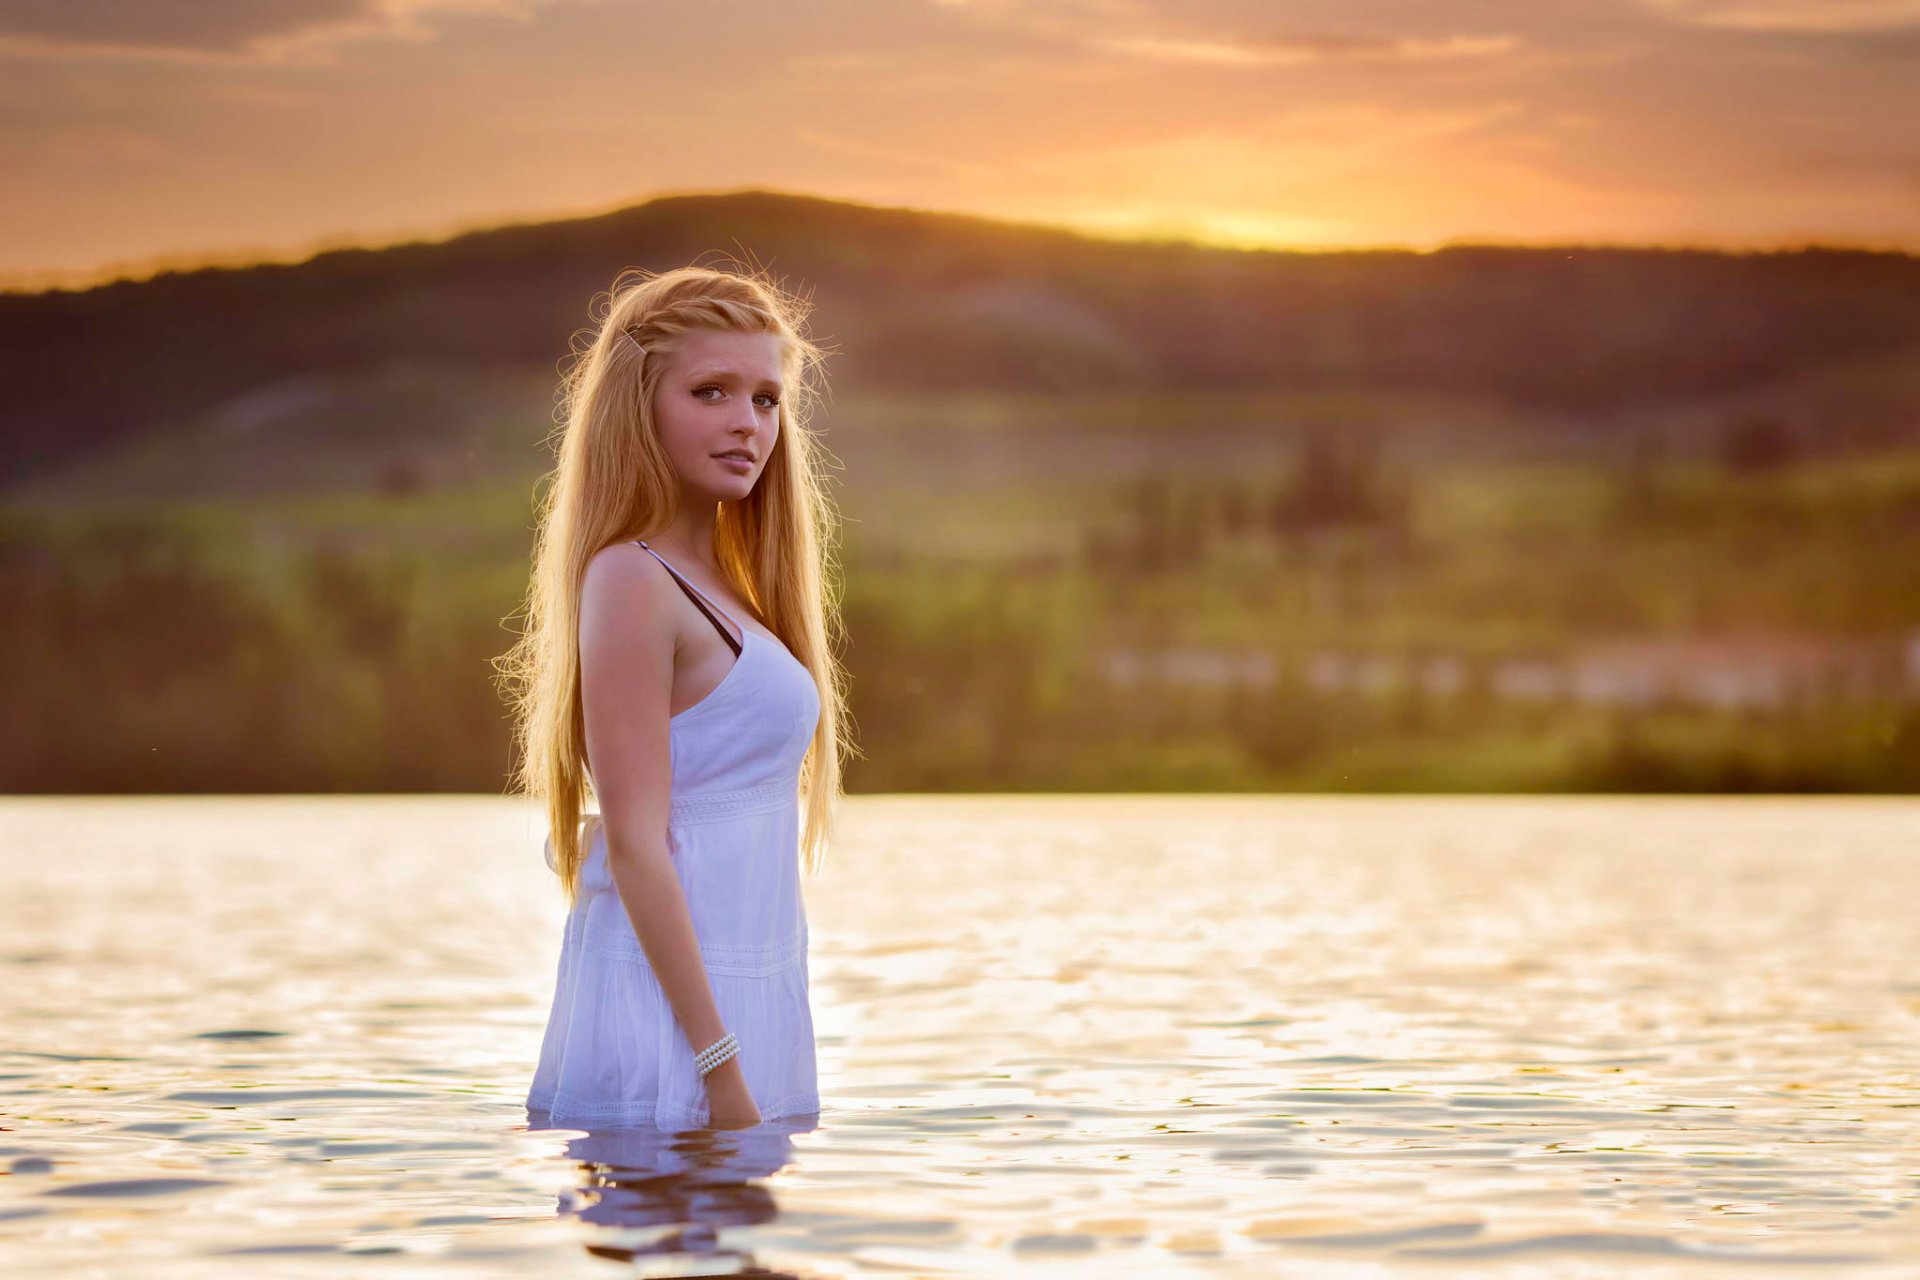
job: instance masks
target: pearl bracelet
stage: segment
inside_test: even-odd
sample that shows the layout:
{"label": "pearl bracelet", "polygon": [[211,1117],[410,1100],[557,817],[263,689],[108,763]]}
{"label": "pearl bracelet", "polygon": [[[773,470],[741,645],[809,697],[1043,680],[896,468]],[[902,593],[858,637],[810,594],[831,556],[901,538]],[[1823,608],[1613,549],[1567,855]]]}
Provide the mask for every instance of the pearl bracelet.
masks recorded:
{"label": "pearl bracelet", "polygon": [[720,1065],[735,1055],[739,1050],[739,1044],[735,1036],[730,1032],[696,1055],[696,1065],[703,1078]]}

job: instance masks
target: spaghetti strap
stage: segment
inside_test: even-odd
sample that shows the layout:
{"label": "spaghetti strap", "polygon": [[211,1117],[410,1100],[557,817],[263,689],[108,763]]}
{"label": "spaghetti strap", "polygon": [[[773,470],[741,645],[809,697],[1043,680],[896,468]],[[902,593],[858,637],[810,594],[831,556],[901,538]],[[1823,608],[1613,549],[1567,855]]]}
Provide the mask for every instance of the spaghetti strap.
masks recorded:
{"label": "spaghetti strap", "polygon": [[[642,540],[636,539],[634,543],[646,550],[667,569],[681,588],[717,629],[738,657],[743,653],[745,628],[738,623],[728,611],[711,601],[664,558]],[[742,630],[742,637],[737,639],[714,615],[714,609],[718,611]]]}

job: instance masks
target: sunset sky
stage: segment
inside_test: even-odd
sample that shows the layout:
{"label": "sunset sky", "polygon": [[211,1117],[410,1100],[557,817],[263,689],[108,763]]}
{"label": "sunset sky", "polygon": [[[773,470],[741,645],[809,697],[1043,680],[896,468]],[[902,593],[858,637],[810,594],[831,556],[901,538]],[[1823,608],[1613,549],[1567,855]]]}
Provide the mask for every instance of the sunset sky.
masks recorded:
{"label": "sunset sky", "polygon": [[695,4],[544,0],[0,0],[0,284],[31,288],[172,263],[299,257],[325,246],[436,237],[471,227],[603,211],[667,193],[758,188],[1069,225],[1087,230],[1272,246],[1436,245],[1452,239],[1744,245],[1820,242],[1920,247],[1920,0],[833,0],[715,0]]}

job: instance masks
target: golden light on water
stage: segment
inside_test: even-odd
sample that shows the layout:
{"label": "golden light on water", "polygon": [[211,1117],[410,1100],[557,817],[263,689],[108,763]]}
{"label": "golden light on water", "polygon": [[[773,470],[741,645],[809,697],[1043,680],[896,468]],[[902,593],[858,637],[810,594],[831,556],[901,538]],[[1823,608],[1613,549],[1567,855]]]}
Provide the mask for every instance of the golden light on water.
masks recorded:
{"label": "golden light on water", "polygon": [[1147,1274],[1185,1257],[1220,1275],[1271,1275],[1276,1266],[1477,1268],[1508,1257],[1548,1266],[1632,1263],[1633,1276],[1675,1276],[1758,1259],[1879,1276],[1920,1262],[1910,1178],[1914,940],[1904,908],[1920,890],[1920,806],[1908,799],[1770,798],[856,797],[826,874],[807,883],[823,1099],[820,1123],[693,1139],[527,1128],[521,1101],[542,1026],[561,914],[526,805],[483,798],[44,800],[0,804],[0,923],[8,940],[3,1095],[13,1176],[0,1180],[0,1245],[17,1265],[52,1273],[135,1231],[156,1275],[256,1274],[265,1249],[324,1273],[374,1253],[433,1260],[446,1274],[497,1274],[505,1259],[552,1274],[595,1250],[678,1267],[726,1256],[827,1276],[917,1269],[989,1277],[1044,1264],[1068,1274]]}

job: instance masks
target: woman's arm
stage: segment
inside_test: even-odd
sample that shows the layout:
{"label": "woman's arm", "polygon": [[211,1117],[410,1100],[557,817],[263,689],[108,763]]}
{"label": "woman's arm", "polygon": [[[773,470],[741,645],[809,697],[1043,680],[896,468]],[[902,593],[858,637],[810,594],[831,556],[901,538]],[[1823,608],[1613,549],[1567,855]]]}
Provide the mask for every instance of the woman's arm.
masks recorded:
{"label": "woman's arm", "polygon": [[[720,1039],[727,1031],[718,1014],[683,889],[670,859],[667,837],[671,765],[668,725],[675,660],[678,589],[644,550],[621,543],[594,556],[583,582],[579,635],[585,735],[606,836],[608,869],[641,945],[691,1047],[697,1052]],[[710,1099],[718,1105],[725,1094],[728,1114],[737,1115],[745,1088],[737,1054],[705,1077]]]}

